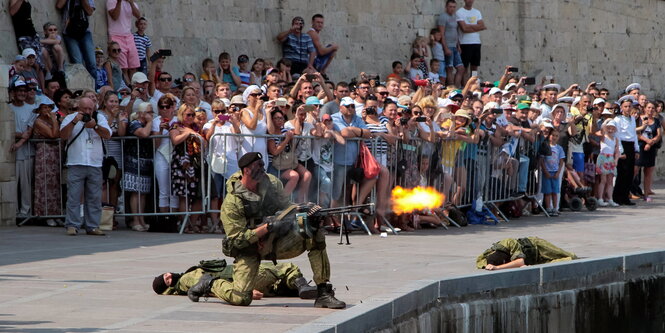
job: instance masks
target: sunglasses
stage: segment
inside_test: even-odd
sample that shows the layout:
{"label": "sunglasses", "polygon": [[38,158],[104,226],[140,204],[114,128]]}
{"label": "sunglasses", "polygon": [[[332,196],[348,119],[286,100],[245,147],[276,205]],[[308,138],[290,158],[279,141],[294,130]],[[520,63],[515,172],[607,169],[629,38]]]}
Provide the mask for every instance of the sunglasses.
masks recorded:
{"label": "sunglasses", "polygon": [[258,97],[261,96],[261,93],[251,93],[250,96],[254,97]]}
{"label": "sunglasses", "polygon": [[380,94],[382,96],[387,96],[390,94],[387,92],[381,92],[377,93]]}
{"label": "sunglasses", "polygon": [[121,51],[121,49],[112,49],[111,52],[116,53],[120,53]]}
{"label": "sunglasses", "polygon": [[185,116],[183,117],[193,117],[196,115],[193,113],[188,113],[183,115]]}
{"label": "sunglasses", "polygon": [[167,109],[171,107],[173,105],[159,105],[159,107],[158,105],[159,109]]}
{"label": "sunglasses", "polygon": [[122,91],[117,94],[119,94],[123,96],[128,95],[131,93],[127,91]]}
{"label": "sunglasses", "polygon": [[79,108],[77,107],[74,107],[70,108],[70,111],[78,111]]}
{"label": "sunglasses", "polygon": [[274,119],[275,121],[278,120],[283,120],[286,118],[279,116],[277,117],[273,117],[273,121]]}
{"label": "sunglasses", "polygon": [[422,112],[418,111],[413,111],[413,115],[419,116],[422,115]]}
{"label": "sunglasses", "polygon": [[171,82],[172,80],[172,78],[170,77],[162,77],[158,79],[162,82]]}
{"label": "sunglasses", "polygon": [[352,104],[350,105],[343,105],[348,108],[353,108],[354,110],[355,106],[356,105]]}
{"label": "sunglasses", "polygon": [[216,110],[214,110],[212,111],[216,114],[222,113],[224,113],[227,111],[224,109],[220,109]]}

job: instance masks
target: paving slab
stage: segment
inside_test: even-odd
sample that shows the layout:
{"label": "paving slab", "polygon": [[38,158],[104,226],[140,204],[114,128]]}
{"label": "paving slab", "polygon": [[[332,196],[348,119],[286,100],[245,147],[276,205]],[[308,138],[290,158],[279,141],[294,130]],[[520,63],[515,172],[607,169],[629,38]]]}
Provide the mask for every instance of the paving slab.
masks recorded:
{"label": "paving slab", "polygon": [[[65,235],[64,229],[34,226],[0,228],[0,331],[49,333],[70,332],[210,332],[233,331],[269,333],[293,330],[304,324],[328,315],[345,317],[340,311],[313,308],[313,302],[294,298],[265,298],[254,302],[248,307],[235,307],[215,298],[193,304],[185,297],[155,295],[151,288],[153,277],[165,271],[181,272],[202,259],[222,258],[220,235],[186,235],[155,233],[141,233],[124,230],[114,231],[103,237],[81,235],[74,237]],[[525,217],[495,226],[470,226],[463,228],[424,230],[383,238],[356,233],[350,236],[351,245],[338,245],[339,236],[329,234],[327,241],[336,296],[351,307],[366,302],[382,302],[388,297],[401,298],[406,290],[437,293],[439,288],[428,287],[434,279],[487,273],[475,269],[475,257],[497,240],[508,237],[539,236],[584,258],[593,258],[644,251],[659,250],[665,248],[665,186],[658,184],[654,201],[648,204],[641,202],[635,207],[604,208],[594,212],[563,212],[561,216],[549,219],[542,216]],[[306,255],[293,259],[309,279],[312,275]],[[422,294],[418,297],[436,297]],[[649,263],[635,263],[642,266]]]}

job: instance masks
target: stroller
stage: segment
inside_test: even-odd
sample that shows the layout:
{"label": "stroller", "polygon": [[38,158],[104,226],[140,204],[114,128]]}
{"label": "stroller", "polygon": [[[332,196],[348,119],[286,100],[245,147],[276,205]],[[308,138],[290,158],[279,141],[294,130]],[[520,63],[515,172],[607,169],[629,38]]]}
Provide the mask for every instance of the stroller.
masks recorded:
{"label": "stroller", "polygon": [[591,196],[592,188],[574,188],[569,183],[565,177],[563,177],[561,187],[561,199],[560,205],[562,209],[567,208],[573,211],[580,211],[584,207],[586,207],[588,211],[594,211],[597,209],[598,205],[597,199]]}

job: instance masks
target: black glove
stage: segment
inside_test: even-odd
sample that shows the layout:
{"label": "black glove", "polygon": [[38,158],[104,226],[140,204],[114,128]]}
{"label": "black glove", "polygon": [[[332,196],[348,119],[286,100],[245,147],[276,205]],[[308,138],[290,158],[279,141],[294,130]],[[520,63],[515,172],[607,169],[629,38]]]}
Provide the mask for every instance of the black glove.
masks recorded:
{"label": "black glove", "polygon": [[269,217],[267,224],[267,231],[270,233],[275,233],[277,237],[283,236],[289,232],[293,225],[293,221],[289,220],[274,220],[274,217]]}

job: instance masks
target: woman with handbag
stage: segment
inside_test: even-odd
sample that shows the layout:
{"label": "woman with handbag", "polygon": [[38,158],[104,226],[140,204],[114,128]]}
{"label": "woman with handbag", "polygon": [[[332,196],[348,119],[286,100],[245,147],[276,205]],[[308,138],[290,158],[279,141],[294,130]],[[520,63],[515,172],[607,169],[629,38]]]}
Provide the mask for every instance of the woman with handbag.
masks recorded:
{"label": "woman with handbag", "polygon": [[[103,139],[104,154],[103,171],[107,171],[103,174],[104,184],[103,182],[102,202],[107,203],[114,207],[117,207],[119,194],[119,184],[121,177],[123,165],[122,150],[122,140]],[[119,108],[119,100],[116,92],[112,91],[107,91],[104,95],[98,113],[104,116],[107,120],[112,132],[112,137],[125,136],[128,124],[128,114]],[[109,171],[115,168],[115,174]]]}
{"label": "woman with handbag", "polygon": [[[150,103],[145,102],[138,105],[137,110],[131,116],[132,121],[129,125],[128,130],[129,134],[138,137],[139,139],[129,139],[124,146],[124,168],[123,187],[125,191],[130,192],[130,212],[140,214],[144,212],[145,200],[145,195],[150,193],[152,188],[153,154],[153,150],[152,141],[149,137],[151,133],[154,112]],[[147,231],[150,226],[146,224],[143,216],[134,216],[129,226],[133,231]]]}
{"label": "woman with handbag", "polygon": [[[297,186],[299,190],[299,195],[295,202],[305,202],[304,197],[311,181],[311,174],[307,171],[305,167],[298,163],[296,152],[296,148],[298,139],[293,138],[295,135],[293,131],[285,129],[284,125],[286,118],[284,114],[281,110],[274,108],[270,114],[271,123],[273,130],[268,133],[279,137],[270,137],[267,142],[269,155],[269,163],[268,172],[276,176],[285,182],[284,189],[284,193],[288,195],[292,194]],[[309,174],[309,178],[300,181],[300,173],[305,173]]]}
{"label": "woman with handbag", "polygon": [[[202,152],[205,148],[201,146],[206,143],[205,138],[203,138],[195,128],[195,110],[186,104],[182,104],[179,108],[177,112],[178,121],[172,125],[169,133],[173,149],[171,160],[171,186],[172,194],[179,197],[179,208],[181,212],[197,211],[201,211],[201,201],[203,197],[201,184],[202,164]],[[191,215],[189,227],[185,232],[192,233],[200,233],[199,215]]]}
{"label": "woman with handbag", "polygon": [[[60,175],[59,168],[53,166],[53,161],[60,161],[60,149],[59,142],[53,140],[37,142],[35,146],[34,173],[34,203],[33,208],[35,216],[61,215],[63,213],[61,209]],[[55,113],[52,112],[54,105],[50,100],[42,100],[34,111],[38,116],[35,120],[33,126],[33,137],[36,139],[56,139],[60,137],[60,127]],[[46,220],[48,226],[57,226],[58,224],[54,219],[50,218]]]}
{"label": "woman with handbag", "polygon": [[639,158],[636,162],[636,168],[644,167],[644,200],[648,202],[652,201],[650,196],[655,194],[652,190],[653,176],[655,165],[656,156],[662,144],[662,128],[660,119],[656,117],[656,104],[650,100],[645,106],[645,114],[642,118],[642,129],[638,136],[640,148],[640,154]]}

